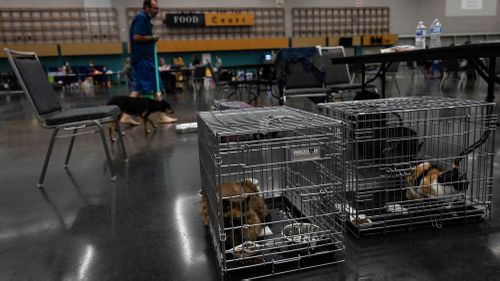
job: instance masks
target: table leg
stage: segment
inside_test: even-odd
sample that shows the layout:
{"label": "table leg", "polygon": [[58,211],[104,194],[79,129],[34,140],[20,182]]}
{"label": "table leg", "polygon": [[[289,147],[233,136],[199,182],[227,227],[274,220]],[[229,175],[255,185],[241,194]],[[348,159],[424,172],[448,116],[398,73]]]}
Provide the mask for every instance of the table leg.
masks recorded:
{"label": "table leg", "polygon": [[382,98],[385,98],[386,96],[386,71],[388,68],[385,63],[382,63],[381,68],[382,66],[382,72],[380,77],[381,79],[381,94]]}
{"label": "table leg", "polygon": [[486,101],[491,102],[493,102],[495,97],[494,94],[495,79],[496,61],[496,57],[490,57],[489,60],[488,79],[487,84],[488,82],[488,86],[487,95]]}
{"label": "table leg", "polygon": [[362,77],[361,75],[362,86],[362,90],[363,92],[366,88],[366,80],[365,82],[366,75],[365,70],[365,66],[364,62],[362,63],[361,64],[361,73]]}

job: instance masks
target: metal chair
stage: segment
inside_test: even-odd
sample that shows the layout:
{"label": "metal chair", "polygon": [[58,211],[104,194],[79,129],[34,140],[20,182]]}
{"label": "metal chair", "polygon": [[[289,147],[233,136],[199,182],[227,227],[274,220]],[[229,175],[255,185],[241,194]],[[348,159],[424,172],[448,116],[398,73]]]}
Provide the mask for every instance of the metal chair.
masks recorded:
{"label": "metal chair", "polygon": [[464,82],[465,84],[466,74],[465,69],[460,66],[460,62],[457,60],[444,60],[442,61],[443,73],[442,78],[440,84],[440,88],[443,89],[445,81],[445,80],[449,79],[453,74],[455,78],[459,79],[458,88],[460,89],[463,84]]}
{"label": "metal chair", "polygon": [[393,81],[393,85],[396,86],[397,92],[398,92],[398,96],[401,96],[401,93],[399,85],[397,78],[397,75],[399,70],[400,62],[393,62],[389,67],[386,72],[385,74],[386,80],[391,80]]}
{"label": "metal chair", "polygon": [[[55,94],[42,65],[35,53],[31,52],[19,52],[8,49],[4,49],[10,64],[27,99],[31,105],[32,109],[40,124],[44,128],[53,129],[51,137],[40,177],[37,183],[38,188],[43,187],[46,172],[53,148],[56,139],[67,138],[71,138],[64,165],[67,169],[76,136],[94,133],[100,133],[107,161],[110,171],[110,177],[112,181],[116,181],[116,174],[112,163],[103,128],[103,124],[112,122],[116,122],[116,129],[119,135],[119,140],[124,158],[126,164],[128,161],[128,156],[123,142],[121,130],[119,126],[119,121],[120,109],[116,106],[103,106],[71,109],[69,110],[63,110]],[[67,132],[66,134],[59,134],[60,131]]]}

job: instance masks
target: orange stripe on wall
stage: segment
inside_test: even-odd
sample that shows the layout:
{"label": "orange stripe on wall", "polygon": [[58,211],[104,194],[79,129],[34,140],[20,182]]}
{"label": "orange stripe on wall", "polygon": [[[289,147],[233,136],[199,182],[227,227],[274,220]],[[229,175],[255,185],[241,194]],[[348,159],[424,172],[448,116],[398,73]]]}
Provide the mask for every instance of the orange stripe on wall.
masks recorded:
{"label": "orange stripe on wall", "polygon": [[16,51],[29,52],[34,52],[40,57],[45,57],[58,56],[57,45],[58,44],[8,44],[4,45],[0,45],[0,57],[5,57],[5,55],[3,51],[4,48],[8,48]]}
{"label": "orange stripe on wall", "polygon": [[165,41],[158,41],[158,52],[181,52],[204,51],[219,51],[242,50],[276,49],[288,47],[288,38],[282,37],[284,38],[272,38],[238,39],[203,40],[187,40]]}
{"label": "orange stripe on wall", "polygon": [[61,55],[65,55],[69,56],[74,55],[105,55],[122,54],[123,51],[121,42],[114,43],[61,43],[60,46],[61,51]]}
{"label": "orange stripe on wall", "polygon": [[292,38],[292,47],[305,47],[322,46],[326,46],[326,38],[324,37],[296,37]]}

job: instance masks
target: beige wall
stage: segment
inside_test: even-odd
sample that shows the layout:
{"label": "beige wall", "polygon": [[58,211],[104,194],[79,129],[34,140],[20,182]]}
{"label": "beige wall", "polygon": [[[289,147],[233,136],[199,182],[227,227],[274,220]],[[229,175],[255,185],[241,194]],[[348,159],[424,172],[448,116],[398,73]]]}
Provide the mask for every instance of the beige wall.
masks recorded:
{"label": "beige wall", "polygon": [[[406,34],[413,34],[417,21],[423,19],[428,26],[433,18],[437,17],[442,21],[444,33],[476,32],[500,32],[500,0],[498,0],[496,16],[456,17],[445,17],[445,0],[364,0],[365,6],[389,6],[391,10],[391,24],[390,29],[391,33]],[[160,0],[161,7],[271,7],[275,7],[275,0]],[[341,7],[354,6],[355,0],[284,0],[286,13],[286,28],[287,36],[291,36],[291,9],[294,7]],[[0,7],[83,7],[83,0],[47,0],[43,1],[33,0],[26,1],[12,0],[0,0]],[[121,30],[121,37],[123,41],[127,41],[127,32],[128,24],[125,17],[125,9],[128,7],[139,7],[143,4],[141,0],[111,0],[112,4],[118,11]]]}
{"label": "beige wall", "polygon": [[0,8],[18,7],[41,8],[48,8],[69,7],[83,7],[83,0],[26,0],[22,1],[18,0],[0,0]]}
{"label": "beige wall", "polygon": [[[237,0],[233,1],[227,0],[160,0],[160,8],[177,7],[195,8],[200,7],[275,7],[275,0]],[[112,0],[112,5],[117,9],[119,16],[119,22],[121,29],[120,35],[123,41],[127,41],[128,33],[126,19],[125,10],[129,7],[142,7],[142,0]]]}

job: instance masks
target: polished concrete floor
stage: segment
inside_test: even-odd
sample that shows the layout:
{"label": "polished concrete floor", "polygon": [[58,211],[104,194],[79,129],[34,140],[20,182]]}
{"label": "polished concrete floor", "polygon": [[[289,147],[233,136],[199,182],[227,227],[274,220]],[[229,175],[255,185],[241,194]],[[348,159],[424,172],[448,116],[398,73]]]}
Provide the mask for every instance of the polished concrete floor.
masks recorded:
{"label": "polished concrete floor", "polygon": [[[51,132],[41,128],[32,114],[26,101],[21,95],[0,95],[0,280],[217,280],[219,276],[213,254],[199,216],[200,199],[198,193],[200,187],[197,134],[177,134],[174,125],[161,125],[156,133],[145,136],[141,127],[127,128],[126,144],[130,157],[130,164],[126,166],[121,163],[119,149],[115,144],[111,147],[119,178],[114,183],[109,180],[104,154],[97,135],[83,136],[77,139],[69,170],[62,167],[68,142],[63,140],[57,144],[48,170],[44,189],[35,188]],[[276,277],[277,280],[500,280],[500,144],[497,129],[492,218],[490,222],[446,226],[442,229],[425,229],[356,239],[348,234],[346,262],[338,265]],[[483,100],[487,88],[483,82],[470,89],[456,89],[457,81],[448,81],[443,91],[439,90],[439,81],[426,79],[420,75],[413,77],[403,71],[398,80],[403,95],[441,95]],[[212,101],[212,90],[206,90],[197,94],[180,91],[167,97],[176,110],[180,122],[195,122],[196,111],[209,109]],[[105,104],[111,95],[127,94],[125,88],[117,87],[109,90],[57,93],[66,108]],[[312,106],[309,102],[296,100],[291,105],[312,110]],[[496,87],[497,103],[500,99],[500,88]],[[266,104],[276,103],[264,99],[259,103]]]}

